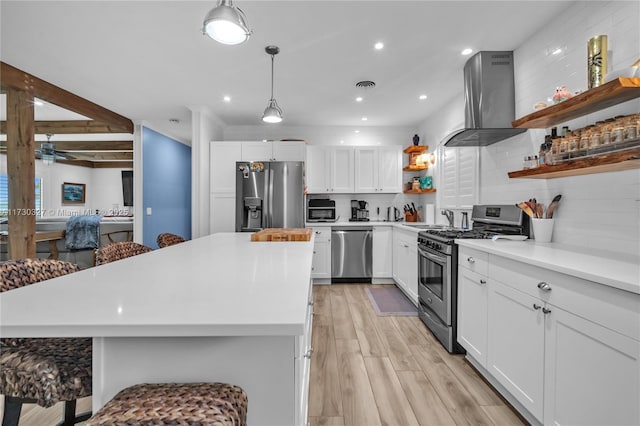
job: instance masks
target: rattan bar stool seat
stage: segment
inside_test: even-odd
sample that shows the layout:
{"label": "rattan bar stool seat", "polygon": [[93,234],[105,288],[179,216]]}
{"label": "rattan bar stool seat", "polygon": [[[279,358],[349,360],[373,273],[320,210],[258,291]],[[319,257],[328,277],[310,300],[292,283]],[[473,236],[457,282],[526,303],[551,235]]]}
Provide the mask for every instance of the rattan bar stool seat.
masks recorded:
{"label": "rattan bar stool seat", "polygon": [[161,384],[140,384],[129,387],[121,391],[109,402],[88,420],[87,426],[162,425],[236,426],[246,426],[247,396],[243,389],[234,385],[222,383],[163,383]]}

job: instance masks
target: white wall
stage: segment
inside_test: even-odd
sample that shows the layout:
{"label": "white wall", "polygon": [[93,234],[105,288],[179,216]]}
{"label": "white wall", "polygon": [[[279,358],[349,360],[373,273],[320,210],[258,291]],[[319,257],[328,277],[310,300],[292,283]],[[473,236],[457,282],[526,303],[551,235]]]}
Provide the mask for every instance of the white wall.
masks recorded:
{"label": "white wall", "polygon": [[[507,172],[521,169],[523,156],[537,153],[548,129],[536,129],[510,139],[480,149],[480,203],[513,203],[534,197],[546,204],[557,194],[562,194],[562,200],[555,216],[554,241],[581,247],[587,250],[602,249],[639,256],[640,252],[640,170],[634,170],[545,180],[523,179],[508,179]],[[556,86],[566,85],[570,91],[585,90],[587,82],[586,47],[588,39],[597,34],[607,34],[609,43],[609,69],[616,69],[629,66],[640,54],[640,31],[637,24],[640,14],[640,2],[580,2],[570,7],[515,50],[516,118],[531,113],[533,104],[553,95]],[[439,116],[430,117],[418,128],[422,134],[432,134],[434,139],[450,131],[455,119],[449,120],[443,118],[463,113],[462,107],[454,102],[443,109]],[[567,123],[571,129],[581,127],[601,119],[640,111],[640,101],[634,100]],[[547,54],[557,47],[563,48],[565,53],[555,56]]]}
{"label": "white wall", "polygon": [[[127,211],[123,206],[123,200],[121,176],[121,169],[94,169],[58,163],[46,165],[40,160],[35,161],[35,176],[42,179],[42,203],[43,217],[69,216],[75,214],[93,214],[97,209],[107,213],[116,203],[121,210]],[[78,183],[86,184],[85,205],[74,205],[62,204],[62,186],[63,182]],[[6,157],[3,153],[0,157],[0,173],[7,173]]]}

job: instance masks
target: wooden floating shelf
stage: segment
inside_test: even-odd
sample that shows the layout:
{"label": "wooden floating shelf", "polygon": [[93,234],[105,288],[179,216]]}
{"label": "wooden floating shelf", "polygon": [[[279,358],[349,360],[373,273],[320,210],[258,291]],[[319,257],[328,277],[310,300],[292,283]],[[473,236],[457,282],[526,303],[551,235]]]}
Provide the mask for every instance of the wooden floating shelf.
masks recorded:
{"label": "wooden floating shelf", "polygon": [[436,189],[420,189],[416,190],[413,189],[409,190],[404,190],[403,193],[408,194],[418,194],[435,193],[436,191]]}
{"label": "wooden floating shelf", "polygon": [[542,109],[511,122],[514,128],[548,128],[556,125],[597,111],[632,99],[640,97],[640,78],[636,77],[634,78],[619,78],[606,83],[598,87],[590,89],[567,100],[551,106]]}
{"label": "wooden floating shelf", "polygon": [[514,171],[508,173],[509,178],[547,179],[590,174],[607,172],[620,171],[640,168],[640,146],[634,148],[622,151],[590,157],[578,158],[554,165],[550,165],[538,168]]}
{"label": "wooden floating shelf", "polygon": [[402,151],[407,154],[412,153],[423,153],[427,151],[428,150],[428,146],[420,145],[415,145],[407,147]]}
{"label": "wooden floating shelf", "polygon": [[428,165],[424,164],[426,165],[410,165],[403,168],[403,171],[407,172],[408,171],[419,171],[426,170],[428,169]]}

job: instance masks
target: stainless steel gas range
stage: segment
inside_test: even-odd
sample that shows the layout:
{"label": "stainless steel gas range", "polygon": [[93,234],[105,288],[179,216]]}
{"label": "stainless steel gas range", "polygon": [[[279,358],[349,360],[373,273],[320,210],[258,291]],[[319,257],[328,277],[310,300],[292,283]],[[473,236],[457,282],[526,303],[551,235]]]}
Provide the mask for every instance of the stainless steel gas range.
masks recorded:
{"label": "stainless steel gas range", "polygon": [[529,235],[529,220],[516,205],[475,205],[472,211],[473,228],[468,230],[453,228],[436,228],[426,229],[418,234],[418,286],[419,304],[418,309],[420,318],[450,353],[461,353],[465,351],[457,342],[457,287],[458,249],[455,239],[487,239],[499,235]]}

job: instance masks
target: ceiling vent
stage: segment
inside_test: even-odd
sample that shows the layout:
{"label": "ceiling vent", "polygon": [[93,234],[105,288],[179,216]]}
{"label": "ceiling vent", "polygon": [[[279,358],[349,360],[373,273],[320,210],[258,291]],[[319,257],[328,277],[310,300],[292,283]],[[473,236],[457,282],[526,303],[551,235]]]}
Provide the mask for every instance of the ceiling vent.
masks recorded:
{"label": "ceiling vent", "polygon": [[356,87],[364,89],[370,89],[375,87],[375,82],[368,80],[362,80],[364,81],[360,81],[355,84]]}

